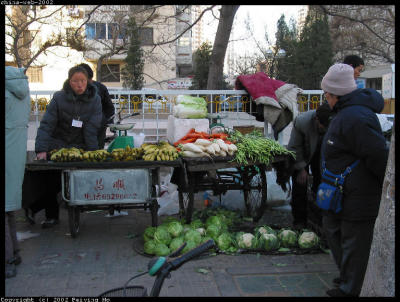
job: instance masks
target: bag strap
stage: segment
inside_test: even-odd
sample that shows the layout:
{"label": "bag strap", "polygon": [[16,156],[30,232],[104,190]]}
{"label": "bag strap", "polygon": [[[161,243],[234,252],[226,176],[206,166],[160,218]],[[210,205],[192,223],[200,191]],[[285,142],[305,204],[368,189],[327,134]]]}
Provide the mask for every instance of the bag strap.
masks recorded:
{"label": "bag strap", "polygon": [[354,162],[349,166],[345,169],[344,173],[340,174],[335,174],[327,170],[325,160],[323,152],[322,154],[322,165],[323,173],[326,171],[328,175],[330,175],[336,177],[341,177],[343,178],[349,174],[355,167],[360,161],[359,159]]}

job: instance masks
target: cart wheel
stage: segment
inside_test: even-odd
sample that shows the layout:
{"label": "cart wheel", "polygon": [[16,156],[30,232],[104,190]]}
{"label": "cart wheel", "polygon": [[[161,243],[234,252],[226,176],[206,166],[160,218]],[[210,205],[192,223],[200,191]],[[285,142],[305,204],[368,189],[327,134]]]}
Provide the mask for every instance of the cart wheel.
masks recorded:
{"label": "cart wheel", "polygon": [[70,206],[68,207],[68,211],[69,225],[70,231],[72,238],[74,238],[78,235],[79,231],[79,230],[80,210],[78,206]]}
{"label": "cart wheel", "polygon": [[256,222],[261,218],[265,210],[266,204],[267,194],[266,175],[264,166],[250,167],[246,167],[242,173],[243,182],[244,186],[243,190],[246,209],[249,216],[253,217],[253,221]]}
{"label": "cart wheel", "polygon": [[191,221],[193,210],[194,199],[194,195],[193,190],[188,191],[190,192],[183,192],[179,191],[179,200],[180,214],[180,218],[185,218],[186,222],[186,223],[190,223]]}

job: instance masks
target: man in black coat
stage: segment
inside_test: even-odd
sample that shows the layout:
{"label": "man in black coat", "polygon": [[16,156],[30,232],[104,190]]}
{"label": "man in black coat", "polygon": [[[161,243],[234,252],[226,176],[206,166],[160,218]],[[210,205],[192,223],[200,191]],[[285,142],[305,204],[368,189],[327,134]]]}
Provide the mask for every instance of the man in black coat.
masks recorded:
{"label": "man in black coat", "polygon": [[97,92],[101,99],[103,116],[101,126],[98,133],[98,139],[99,149],[103,149],[105,144],[107,125],[114,121],[110,118],[114,115],[115,111],[114,105],[109,94],[107,87],[101,83],[93,80],[93,71],[89,65],[85,63],[82,63],[78,66],[81,66],[86,69],[89,77],[89,83],[91,83],[97,88]]}
{"label": "man in black coat", "polygon": [[[307,221],[310,220],[319,226],[323,225],[319,209],[308,203],[307,189],[310,170],[312,175],[312,191],[316,194],[318,186],[320,183],[320,151],[322,139],[325,132],[329,125],[330,120],[333,114],[328,104],[326,103],[321,105],[315,110],[311,110],[302,113],[297,116],[294,121],[292,130],[288,145],[288,150],[295,152],[296,158],[294,165],[294,171],[292,175],[292,197],[291,204],[293,220],[293,227],[300,230],[307,227]],[[308,214],[308,209],[313,211]]]}
{"label": "man in black coat", "polygon": [[321,154],[325,159],[327,169],[334,174],[343,173],[347,167],[357,160],[361,160],[346,177],[343,188],[342,210],[338,213],[326,212],[323,218],[323,228],[334,259],[340,271],[340,277],[333,280],[338,287],[327,291],[328,296],[356,296],[360,294],[368,262],[373,235],[375,221],[378,214],[381,197],[383,183],[389,151],[376,114],[381,112],[384,106],[383,96],[373,89],[357,89],[354,79],[354,71],[351,66],[344,64],[334,64],[328,71],[322,80],[321,85],[330,106],[336,114],[332,120],[322,143]]}

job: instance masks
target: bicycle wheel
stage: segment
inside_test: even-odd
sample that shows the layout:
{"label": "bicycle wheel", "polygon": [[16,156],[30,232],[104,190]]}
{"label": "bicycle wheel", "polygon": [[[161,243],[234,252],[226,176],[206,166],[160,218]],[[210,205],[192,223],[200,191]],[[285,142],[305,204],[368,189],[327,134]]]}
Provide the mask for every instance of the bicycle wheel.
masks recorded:
{"label": "bicycle wheel", "polygon": [[147,291],[147,289],[142,286],[127,286],[126,288],[122,287],[106,291],[107,292],[102,293],[99,297],[146,297],[148,296]]}
{"label": "bicycle wheel", "polygon": [[74,238],[78,235],[79,231],[80,214],[80,210],[78,206],[68,206],[68,214],[69,226],[72,239],[73,238]]}
{"label": "bicycle wheel", "polygon": [[191,221],[193,210],[194,199],[194,195],[193,190],[189,190],[189,192],[185,192],[179,191],[179,205],[180,209],[179,214],[180,212],[180,218],[185,218],[186,222],[186,223],[190,223]]}
{"label": "bicycle wheel", "polygon": [[266,206],[267,192],[266,175],[264,166],[251,166],[246,168],[241,172],[242,176],[244,188],[243,189],[245,205],[247,211],[247,215],[253,217],[253,221],[256,222],[261,218],[265,210]]}

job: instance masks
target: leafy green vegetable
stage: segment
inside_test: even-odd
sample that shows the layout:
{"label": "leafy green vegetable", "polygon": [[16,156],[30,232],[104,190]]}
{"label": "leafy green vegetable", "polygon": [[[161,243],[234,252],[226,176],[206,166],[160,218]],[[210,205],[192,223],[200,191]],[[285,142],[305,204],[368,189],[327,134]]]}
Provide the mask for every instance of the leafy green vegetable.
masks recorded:
{"label": "leafy green vegetable", "polygon": [[201,240],[201,236],[199,232],[195,230],[191,229],[186,232],[184,236],[185,241],[192,241],[196,243],[196,245],[200,244]]}
{"label": "leafy green vegetable", "polygon": [[184,229],[182,224],[178,221],[173,221],[168,224],[168,231],[171,236],[175,238],[175,237],[179,237],[182,233],[183,235],[183,229]]}
{"label": "leafy green vegetable", "polygon": [[154,239],[154,234],[156,230],[156,227],[147,227],[144,232],[143,234],[143,238],[145,242],[149,240]]}
{"label": "leafy green vegetable", "polygon": [[303,232],[299,237],[298,241],[299,247],[303,249],[314,248],[318,247],[320,241],[319,238],[316,233],[312,232]]}
{"label": "leafy green vegetable", "polygon": [[147,254],[154,255],[155,253],[155,249],[157,245],[155,241],[153,240],[149,240],[144,243],[144,252]]}
{"label": "leafy green vegetable", "polygon": [[249,233],[244,233],[238,237],[238,241],[237,241],[239,249],[240,248],[247,249],[251,248],[255,248],[257,245],[257,240],[255,236],[253,234]]}
{"label": "leafy green vegetable", "polygon": [[217,239],[221,232],[221,227],[217,225],[211,224],[213,225],[209,225],[206,230],[206,235],[211,237],[214,241],[217,241]]}
{"label": "leafy green vegetable", "polygon": [[170,250],[167,245],[160,243],[158,244],[157,244],[154,250],[155,254],[155,255],[160,256],[168,256],[166,255],[170,254]]}
{"label": "leafy green vegetable", "polygon": [[172,239],[168,231],[168,228],[165,226],[160,225],[162,226],[157,227],[154,233],[154,239],[156,243],[161,244],[169,245]]}
{"label": "leafy green vegetable", "polygon": [[180,247],[181,247],[184,242],[184,238],[182,237],[177,237],[172,239],[170,244],[169,247],[171,251],[175,251]]}
{"label": "leafy green vegetable", "polygon": [[278,234],[278,237],[280,241],[282,247],[296,247],[297,245],[298,238],[296,233],[294,231],[286,229],[282,229]]}
{"label": "leafy green vegetable", "polygon": [[218,236],[217,241],[218,242],[216,242],[219,249],[225,251],[223,250],[227,250],[231,245],[232,247],[233,243],[232,237],[230,233],[225,232]]}
{"label": "leafy green vegetable", "polygon": [[183,254],[196,247],[197,245],[194,241],[188,240],[190,241],[186,241],[186,245],[184,249],[182,250],[181,254]]}
{"label": "leafy green vegetable", "polygon": [[267,225],[262,225],[264,226],[260,226],[255,229],[255,234],[257,235],[268,234],[266,233],[271,234],[277,235],[277,232],[269,226]]}
{"label": "leafy green vegetable", "polygon": [[279,240],[276,235],[268,233],[262,233],[260,237],[261,247],[268,251],[274,250],[279,248],[280,247],[280,243]]}

